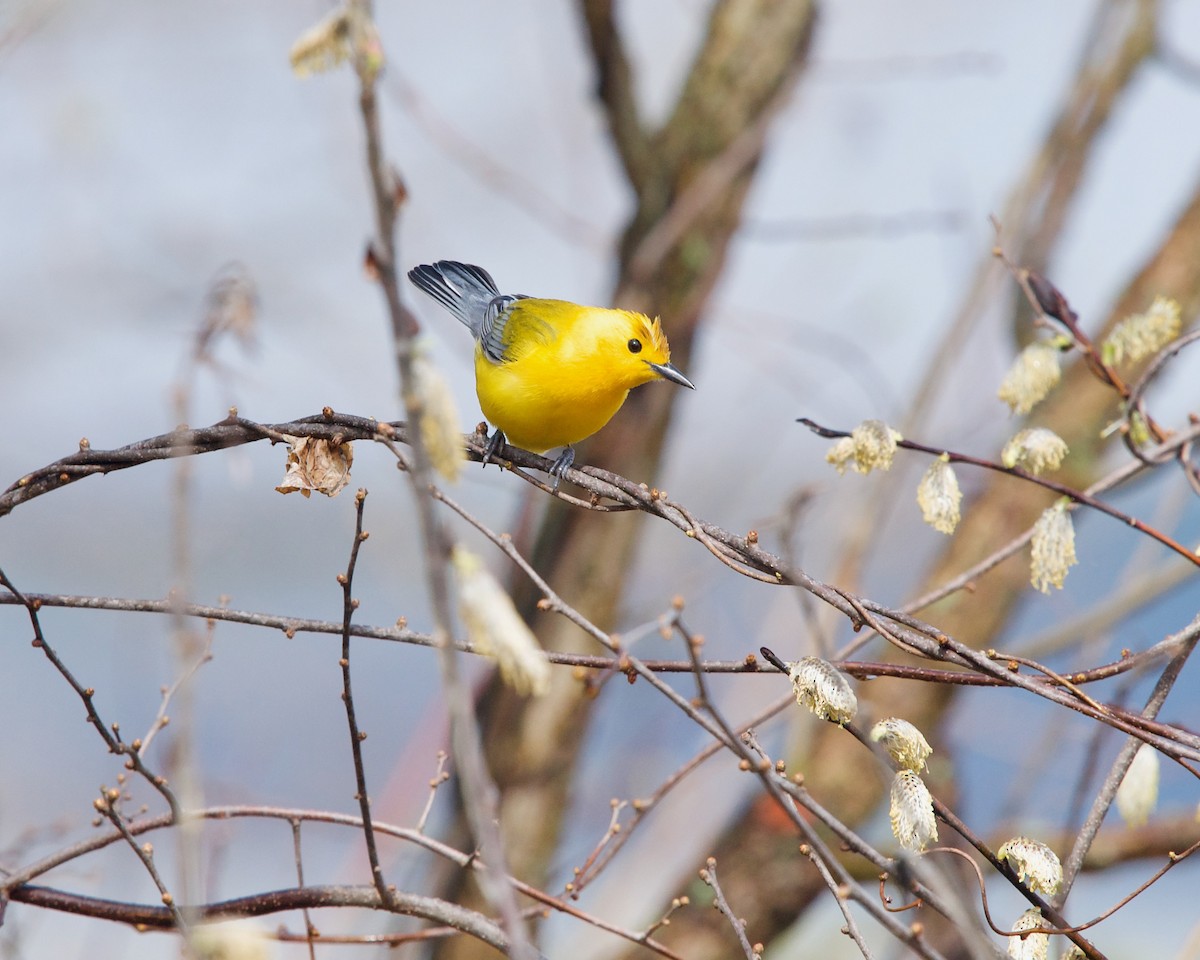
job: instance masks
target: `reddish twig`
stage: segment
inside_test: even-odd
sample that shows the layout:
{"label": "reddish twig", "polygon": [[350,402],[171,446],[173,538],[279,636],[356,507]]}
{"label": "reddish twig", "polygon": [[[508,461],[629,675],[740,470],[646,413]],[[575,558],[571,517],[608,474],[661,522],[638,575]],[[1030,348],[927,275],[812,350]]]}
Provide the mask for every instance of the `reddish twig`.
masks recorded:
{"label": "reddish twig", "polygon": [[[898,447],[928,454],[935,457],[946,456],[950,462],[963,463],[1006,474],[1055,492],[1076,502],[1106,514],[1156,540],[1200,567],[1200,555],[1153,527],[1084,492],[1057,481],[1030,473],[1018,467],[1007,467],[995,461],[955,452],[905,439],[895,441]],[[807,418],[800,418],[796,420],[823,438],[834,439],[851,436],[849,432],[826,428]]]}

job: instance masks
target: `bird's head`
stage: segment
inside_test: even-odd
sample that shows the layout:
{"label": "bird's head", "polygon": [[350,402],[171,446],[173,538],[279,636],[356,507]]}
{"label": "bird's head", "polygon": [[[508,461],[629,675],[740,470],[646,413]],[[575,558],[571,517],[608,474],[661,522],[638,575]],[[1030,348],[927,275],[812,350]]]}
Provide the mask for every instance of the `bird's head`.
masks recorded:
{"label": "bird's head", "polygon": [[670,348],[659,318],[652,319],[644,314],[630,311],[611,311],[621,319],[612,325],[609,335],[609,352],[634,386],[655,379],[663,379],[694,390],[694,385],[676,368],[670,364]]}

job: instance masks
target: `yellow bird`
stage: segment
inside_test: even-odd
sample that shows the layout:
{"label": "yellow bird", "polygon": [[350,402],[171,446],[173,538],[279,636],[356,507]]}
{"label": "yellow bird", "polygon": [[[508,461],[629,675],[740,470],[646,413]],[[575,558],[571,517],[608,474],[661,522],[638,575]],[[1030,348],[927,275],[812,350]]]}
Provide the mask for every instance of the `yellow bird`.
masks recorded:
{"label": "yellow bird", "polygon": [[567,301],[501,294],[489,273],[480,267],[449,260],[412,268],[407,277],[419,288],[439,302],[472,331],[475,341],[476,392],[485,418],[496,427],[484,455],[485,466],[504,441],[538,454],[559,446],[566,447],[550,469],[555,488],[574,460],[573,445],[600,430],[621,407],[632,388],[659,378],[693,389],[693,384],[669,362],[670,349],[660,321],[632,311],[583,306]]}

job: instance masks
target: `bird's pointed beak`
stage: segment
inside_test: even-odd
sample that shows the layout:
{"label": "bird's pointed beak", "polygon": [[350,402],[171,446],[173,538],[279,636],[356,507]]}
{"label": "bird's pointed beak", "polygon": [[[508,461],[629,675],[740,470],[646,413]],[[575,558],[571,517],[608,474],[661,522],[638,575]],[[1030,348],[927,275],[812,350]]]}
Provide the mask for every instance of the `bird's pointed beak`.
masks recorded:
{"label": "bird's pointed beak", "polygon": [[648,366],[655,371],[657,375],[667,380],[677,384],[694,390],[695,388],[689,379],[676,368],[669,363],[664,364],[648,363]]}

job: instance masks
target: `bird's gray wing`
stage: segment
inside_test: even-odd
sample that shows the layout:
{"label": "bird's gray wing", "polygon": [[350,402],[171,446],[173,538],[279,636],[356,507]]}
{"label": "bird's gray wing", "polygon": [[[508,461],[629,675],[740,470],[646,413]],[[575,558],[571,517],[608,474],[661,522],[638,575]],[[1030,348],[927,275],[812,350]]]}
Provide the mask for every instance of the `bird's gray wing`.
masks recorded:
{"label": "bird's gray wing", "polygon": [[493,363],[499,364],[513,359],[507,352],[505,336],[509,321],[512,316],[512,307],[517,301],[530,298],[525,295],[500,295],[493,298],[486,307],[484,316],[477,334],[477,339],[486,357]]}
{"label": "bird's gray wing", "polygon": [[438,301],[479,338],[481,328],[488,316],[489,306],[500,294],[490,274],[481,267],[454,261],[443,260],[432,264],[419,265],[408,272],[408,278],[420,289]]}

